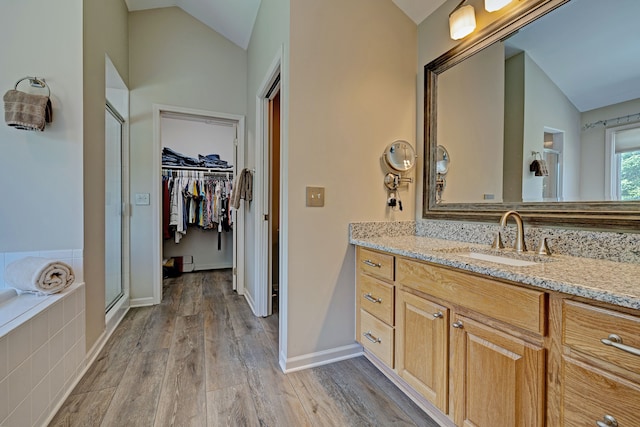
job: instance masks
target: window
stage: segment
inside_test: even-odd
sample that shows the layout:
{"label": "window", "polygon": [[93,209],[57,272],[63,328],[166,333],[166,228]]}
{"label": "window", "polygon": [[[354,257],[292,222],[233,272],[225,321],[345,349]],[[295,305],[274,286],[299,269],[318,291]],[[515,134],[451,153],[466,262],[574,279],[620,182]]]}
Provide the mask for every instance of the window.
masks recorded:
{"label": "window", "polygon": [[623,201],[640,200],[640,124],[634,124],[617,128],[607,129],[607,151],[609,154],[609,161],[611,165],[609,172],[606,177],[608,182],[607,188],[610,192],[610,199]]}
{"label": "window", "polygon": [[636,151],[630,151],[616,154],[619,173],[619,177],[618,184],[619,188],[620,200],[640,200],[640,146]]}

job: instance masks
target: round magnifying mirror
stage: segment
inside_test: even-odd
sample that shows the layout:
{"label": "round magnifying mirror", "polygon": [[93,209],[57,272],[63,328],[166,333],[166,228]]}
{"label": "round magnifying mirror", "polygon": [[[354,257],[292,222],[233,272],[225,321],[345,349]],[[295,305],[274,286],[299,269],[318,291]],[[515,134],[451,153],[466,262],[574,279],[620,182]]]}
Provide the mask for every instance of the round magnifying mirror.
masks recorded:
{"label": "round magnifying mirror", "polygon": [[412,146],[407,141],[401,140],[397,140],[392,143],[386,148],[383,156],[386,164],[393,171],[402,173],[408,171],[414,167],[416,158],[416,154]]}
{"label": "round magnifying mirror", "polygon": [[438,174],[443,175],[447,173],[450,161],[449,155],[446,149],[441,145],[437,145],[437,155],[436,170]]}

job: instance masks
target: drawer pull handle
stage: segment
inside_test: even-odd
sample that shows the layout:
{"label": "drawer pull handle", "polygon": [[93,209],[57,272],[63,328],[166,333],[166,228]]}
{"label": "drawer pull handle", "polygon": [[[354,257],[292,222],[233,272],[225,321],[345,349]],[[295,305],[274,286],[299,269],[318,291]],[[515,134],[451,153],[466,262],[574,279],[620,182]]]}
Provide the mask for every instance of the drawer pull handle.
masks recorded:
{"label": "drawer pull handle", "polygon": [[441,312],[436,312],[438,313],[434,313],[433,316],[435,319],[442,318],[443,318],[443,313]]}
{"label": "drawer pull handle", "polygon": [[368,293],[364,295],[364,298],[373,303],[382,303],[382,299],[381,298],[377,298],[377,299],[372,296],[371,293]]}
{"label": "drawer pull handle", "polygon": [[640,349],[630,346],[626,345],[622,343],[622,338],[615,334],[610,334],[608,339],[601,339],[602,343],[608,346],[612,346],[616,348],[632,354],[640,357]]}
{"label": "drawer pull handle", "polygon": [[380,338],[377,338],[372,335],[370,331],[367,332],[362,335],[369,340],[374,343],[380,343],[382,342]]}
{"label": "drawer pull handle", "polygon": [[458,329],[462,329],[463,327],[463,323],[461,321],[457,321],[452,324],[452,327]]}
{"label": "drawer pull handle", "polygon": [[368,259],[361,261],[365,264],[372,267],[381,268],[382,265],[378,263],[376,263]]}
{"label": "drawer pull handle", "polygon": [[618,427],[618,423],[616,419],[612,416],[608,415],[603,416],[604,421],[596,421],[596,425],[599,427]]}

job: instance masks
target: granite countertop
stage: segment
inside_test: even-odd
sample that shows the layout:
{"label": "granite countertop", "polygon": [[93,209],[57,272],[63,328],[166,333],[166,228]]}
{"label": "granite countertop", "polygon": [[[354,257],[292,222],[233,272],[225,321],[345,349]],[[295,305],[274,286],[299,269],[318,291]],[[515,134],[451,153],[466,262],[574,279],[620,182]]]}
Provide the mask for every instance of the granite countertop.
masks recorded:
{"label": "granite countertop", "polygon": [[377,237],[351,238],[350,243],[360,246],[469,271],[492,277],[529,285],[548,290],[570,294],[629,308],[640,310],[640,265],[635,263],[627,263],[563,255],[539,256],[532,252],[527,252],[523,257],[507,249],[501,251],[508,257],[527,259],[539,262],[535,265],[521,266],[512,266],[466,257],[460,254],[472,248],[474,252],[493,253],[488,244],[484,245],[412,235],[391,236]]}

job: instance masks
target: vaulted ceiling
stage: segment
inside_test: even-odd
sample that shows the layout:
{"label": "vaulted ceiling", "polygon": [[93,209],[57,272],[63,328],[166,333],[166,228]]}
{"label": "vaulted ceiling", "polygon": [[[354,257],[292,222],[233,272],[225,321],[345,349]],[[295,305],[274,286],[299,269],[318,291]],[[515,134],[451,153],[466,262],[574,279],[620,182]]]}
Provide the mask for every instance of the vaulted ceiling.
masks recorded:
{"label": "vaulted ceiling", "polygon": [[[261,0],[125,0],[129,11],[133,11],[176,6],[182,9],[186,12],[210,27],[243,49],[247,49]],[[446,0],[392,0],[399,8],[417,24],[421,22]]]}

